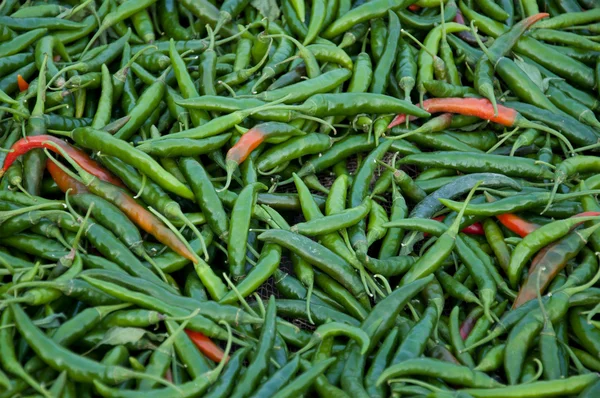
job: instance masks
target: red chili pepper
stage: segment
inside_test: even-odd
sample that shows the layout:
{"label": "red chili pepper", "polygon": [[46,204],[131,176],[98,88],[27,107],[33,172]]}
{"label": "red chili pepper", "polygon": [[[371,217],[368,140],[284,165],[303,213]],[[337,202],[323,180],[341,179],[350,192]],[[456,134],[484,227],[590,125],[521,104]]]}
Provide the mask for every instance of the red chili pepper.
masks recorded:
{"label": "red chili pepper", "polygon": [[29,87],[29,83],[19,74],[17,77],[18,89],[19,87],[20,92],[26,91]]}
{"label": "red chili pepper", "polygon": [[[481,224],[477,222],[464,228],[461,232],[468,234],[475,235],[483,235],[485,234],[483,228]],[[433,218],[433,220],[443,222],[446,216],[438,216]]]}
{"label": "red chili pepper", "polygon": [[[510,213],[495,216],[500,222],[504,226],[511,231],[524,238],[530,233],[534,231],[540,227],[540,226],[534,223],[529,222],[514,214]],[[571,217],[578,217],[595,216],[600,215],[600,212],[588,211],[590,212],[584,212]]]}
{"label": "red chili pepper", "polygon": [[599,216],[600,214],[600,212],[592,211],[589,211],[585,212],[579,213],[573,216],[572,217],[572,218],[581,217],[595,216]]}
{"label": "red chili pepper", "polygon": [[[224,353],[222,349],[214,343],[211,339],[199,332],[189,330],[185,328],[185,331],[188,336],[197,347],[201,351],[203,355],[215,362],[219,362],[223,359]],[[227,357],[227,361],[230,359]]]}
{"label": "red chili pepper", "polygon": [[514,214],[510,213],[498,215],[496,217],[500,222],[504,226],[511,231],[522,237],[524,237],[539,228],[539,225],[529,222]]}
{"label": "red chili pepper", "polygon": [[[514,214],[510,213],[497,215],[496,217],[504,227],[523,238],[540,227],[539,225],[530,222]],[[496,201],[494,197],[490,195],[486,195],[487,201],[490,202]]]}
{"label": "red chili pepper", "polygon": [[41,135],[22,138],[14,143],[6,157],[2,168],[0,171],[0,177],[4,174],[17,158],[22,155],[33,149],[46,148],[56,153],[58,153],[55,147],[49,144],[49,142],[60,147],[66,152],[85,170],[99,179],[120,187],[124,187],[121,181],[103,168],[98,163],[93,160],[84,152],[76,148],[62,140],[50,135]]}
{"label": "red chili pepper", "polygon": [[415,3],[416,4],[413,4],[407,7],[409,11],[415,12],[419,11],[421,8],[420,6]]}
{"label": "red chili pepper", "polygon": [[[507,126],[512,126],[520,120],[518,119],[523,119],[518,112],[512,109],[498,104],[498,115],[494,115],[494,110],[492,104],[488,99],[470,98],[433,98],[423,101],[423,109],[431,113],[437,113],[441,112],[454,113],[471,116],[475,116],[496,123]],[[387,127],[391,128],[406,122],[406,114],[398,114]],[[416,117],[411,117],[412,121]]]}

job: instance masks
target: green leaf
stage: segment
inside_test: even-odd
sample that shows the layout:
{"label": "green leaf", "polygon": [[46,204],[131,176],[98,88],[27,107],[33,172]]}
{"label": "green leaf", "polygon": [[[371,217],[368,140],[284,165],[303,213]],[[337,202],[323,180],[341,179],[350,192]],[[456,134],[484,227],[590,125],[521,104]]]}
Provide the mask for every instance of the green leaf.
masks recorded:
{"label": "green leaf", "polygon": [[550,82],[554,80],[557,81],[563,81],[565,80],[561,78],[551,77],[546,77],[548,78],[544,78],[542,83],[543,85],[543,90],[544,92],[548,89]]}
{"label": "green leaf", "polygon": [[276,0],[253,0],[251,3],[252,6],[258,10],[261,15],[271,21],[278,19],[280,15],[280,10]]}
{"label": "green leaf", "polygon": [[483,122],[476,123],[469,125],[461,127],[461,130],[464,131],[468,132],[477,130],[485,127],[489,122],[487,121],[481,121]]}
{"label": "green leaf", "polygon": [[[93,351],[102,345],[114,345],[112,346],[137,343],[145,336],[154,341],[160,341],[164,340],[164,335],[155,334],[141,328],[129,327],[113,327],[107,331],[101,341],[98,343],[85,354],[87,354]],[[153,345],[146,348],[154,348],[157,347]]]}
{"label": "green leaf", "polygon": [[61,319],[66,319],[67,317],[62,313],[56,313],[58,314],[53,314],[41,319],[37,320],[34,321],[34,324],[40,328],[56,328],[60,326],[61,324]]}
{"label": "green leaf", "polygon": [[[514,61],[517,66],[527,74],[527,76],[541,89],[539,90],[545,91],[544,84],[541,72],[534,66],[527,63],[520,58],[516,57]],[[547,84],[546,87],[547,89]]]}
{"label": "green leaf", "polygon": [[129,343],[134,343],[138,341],[146,334],[146,330],[141,328],[127,327],[113,327],[106,332],[103,338],[97,345],[121,345]]}

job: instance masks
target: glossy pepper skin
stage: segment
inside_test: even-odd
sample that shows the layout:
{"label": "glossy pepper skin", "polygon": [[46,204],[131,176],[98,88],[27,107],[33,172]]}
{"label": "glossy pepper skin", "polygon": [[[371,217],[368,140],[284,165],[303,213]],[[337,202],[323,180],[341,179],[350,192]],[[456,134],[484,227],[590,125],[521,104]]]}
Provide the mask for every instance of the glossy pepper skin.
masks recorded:
{"label": "glossy pepper skin", "polygon": [[56,0],[50,4],[4,0],[0,5],[0,396],[71,397],[288,397],[316,395],[330,397],[440,396],[511,397],[595,396],[599,388],[600,277],[597,254],[600,250],[598,93],[600,13],[596,0],[513,1],[367,0],[260,1],[162,0],[83,2]]}

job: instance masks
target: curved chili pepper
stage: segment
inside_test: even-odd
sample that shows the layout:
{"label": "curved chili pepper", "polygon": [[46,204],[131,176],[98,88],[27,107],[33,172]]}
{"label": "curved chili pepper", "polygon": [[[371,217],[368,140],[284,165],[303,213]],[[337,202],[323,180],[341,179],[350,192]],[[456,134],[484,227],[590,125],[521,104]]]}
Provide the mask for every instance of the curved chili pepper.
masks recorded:
{"label": "curved chili pepper", "polygon": [[[553,129],[527,119],[515,110],[498,104],[496,113],[493,105],[488,99],[472,98],[434,98],[423,101],[423,109],[431,113],[446,112],[478,117],[482,119],[510,127],[532,128],[549,133],[557,137],[564,142],[568,149],[573,152],[574,148],[564,135]],[[396,116],[388,126],[389,129],[405,122],[406,118],[406,114],[401,114]]]}
{"label": "curved chili pepper", "polygon": [[[434,98],[423,101],[423,109],[431,113],[437,113],[441,112],[456,113],[464,115],[473,116],[507,126],[513,126],[517,120],[521,117],[519,113],[513,109],[502,106],[498,106],[498,114],[494,116],[494,110],[491,102],[487,99],[473,98]],[[388,126],[388,128],[392,128],[405,122],[407,115],[401,114],[396,116]]]}
{"label": "curved chili pepper", "polygon": [[[178,237],[155,216],[145,208],[138,203],[122,189],[102,181],[95,179],[88,175],[91,180],[87,186],[90,192],[102,197],[115,205],[131,220],[143,230],[155,237],[156,239],[182,256],[197,264],[198,259]],[[75,179],[70,177],[61,169],[58,167],[49,169],[56,177],[57,184],[61,183],[60,188],[71,188],[78,189],[74,183]]]}
{"label": "curved chili pepper", "polygon": [[541,294],[559,272],[566,266],[567,262],[573,258],[585,247],[587,240],[600,226],[600,224],[596,224],[591,227],[580,231],[575,231],[570,233],[558,241],[548,246],[537,254],[534,258],[527,279],[521,288],[518,295],[513,304],[513,308],[517,308],[526,302],[535,298],[539,289]]}
{"label": "curved chili pepper", "polygon": [[[592,216],[581,216],[552,222],[541,227],[523,239],[515,248],[512,254],[507,272],[511,286],[516,286],[520,278],[522,270],[528,260],[536,253],[551,242],[561,239],[571,231],[575,227],[585,221],[598,221],[598,215]],[[596,211],[591,214],[598,214]]]}
{"label": "curved chili pepper", "polygon": [[112,175],[93,160],[85,153],[62,140],[53,136],[45,135],[31,136],[23,138],[14,143],[5,159],[4,164],[0,172],[0,177],[4,174],[18,157],[25,154],[31,150],[41,148],[46,148],[57,153],[56,146],[58,146],[71,156],[83,169],[101,180],[120,187],[124,187],[120,180]]}
{"label": "curved chili pepper", "polygon": [[271,137],[282,135],[300,135],[304,134],[302,131],[288,124],[276,122],[269,122],[257,125],[244,133],[241,137],[228,151],[226,155],[226,162],[227,180],[223,190],[227,189],[230,183],[233,173],[240,164],[244,162],[251,153],[255,149],[266,140]]}

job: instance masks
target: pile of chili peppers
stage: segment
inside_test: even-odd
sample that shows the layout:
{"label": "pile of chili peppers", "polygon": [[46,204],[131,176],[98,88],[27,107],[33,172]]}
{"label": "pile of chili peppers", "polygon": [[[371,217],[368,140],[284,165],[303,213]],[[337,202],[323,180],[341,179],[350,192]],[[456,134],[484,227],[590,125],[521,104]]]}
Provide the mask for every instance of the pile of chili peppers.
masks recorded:
{"label": "pile of chili peppers", "polygon": [[600,0],[222,0],[2,0],[0,12],[0,397],[364,397],[600,397],[600,203],[600,143]]}

